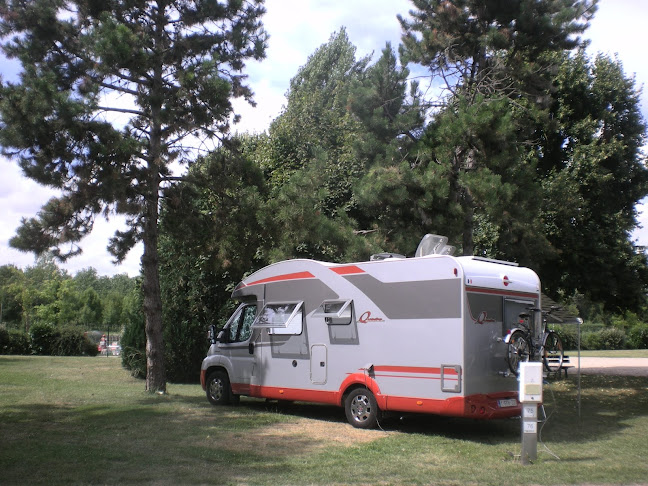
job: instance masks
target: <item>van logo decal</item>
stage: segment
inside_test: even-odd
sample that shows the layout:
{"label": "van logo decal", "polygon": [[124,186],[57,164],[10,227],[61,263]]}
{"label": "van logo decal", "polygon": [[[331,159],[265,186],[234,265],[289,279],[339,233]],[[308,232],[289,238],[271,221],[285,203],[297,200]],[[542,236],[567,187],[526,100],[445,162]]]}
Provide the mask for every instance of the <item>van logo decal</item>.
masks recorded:
{"label": "van logo decal", "polygon": [[475,320],[476,324],[483,324],[489,322],[495,322],[495,319],[489,318],[487,312],[488,311],[482,311],[479,315],[477,319]]}
{"label": "van logo decal", "polygon": [[380,322],[384,322],[384,319],[379,317],[372,317],[371,313],[370,311],[366,311],[360,316],[359,321],[361,323]]}

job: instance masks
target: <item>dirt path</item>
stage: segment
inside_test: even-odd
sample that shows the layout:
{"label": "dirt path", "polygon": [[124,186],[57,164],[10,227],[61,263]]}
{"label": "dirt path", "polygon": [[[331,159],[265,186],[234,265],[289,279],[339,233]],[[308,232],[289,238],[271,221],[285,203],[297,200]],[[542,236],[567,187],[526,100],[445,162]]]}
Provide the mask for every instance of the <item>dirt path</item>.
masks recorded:
{"label": "dirt path", "polygon": [[[648,377],[648,358],[611,358],[589,357],[580,357],[580,372],[583,374],[602,374],[624,376],[644,376]],[[575,367],[568,372],[572,374],[577,373],[578,357],[574,355],[570,357],[570,365]]]}

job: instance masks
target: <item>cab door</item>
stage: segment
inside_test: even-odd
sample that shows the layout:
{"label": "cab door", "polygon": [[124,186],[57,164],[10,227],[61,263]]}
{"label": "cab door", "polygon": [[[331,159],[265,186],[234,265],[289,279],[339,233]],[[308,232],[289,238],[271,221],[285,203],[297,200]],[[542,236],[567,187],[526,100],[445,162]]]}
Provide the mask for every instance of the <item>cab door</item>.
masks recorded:
{"label": "cab door", "polygon": [[249,394],[251,381],[254,374],[256,361],[255,354],[250,354],[250,349],[249,345],[252,334],[252,324],[255,320],[257,309],[256,304],[242,304],[231,317],[223,331],[219,344],[219,348],[224,355],[229,358],[232,369],[230,380],[233,393],[238,394]]}

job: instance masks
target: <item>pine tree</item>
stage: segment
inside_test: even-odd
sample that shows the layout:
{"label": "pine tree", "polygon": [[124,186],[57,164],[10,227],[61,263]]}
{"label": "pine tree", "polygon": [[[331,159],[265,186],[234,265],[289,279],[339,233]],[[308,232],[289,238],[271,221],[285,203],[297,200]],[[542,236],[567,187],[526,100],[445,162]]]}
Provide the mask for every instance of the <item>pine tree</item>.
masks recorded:
{"label": "pine tree", "polygon": [[[461,228],[462,252],[473,255],[475,226],[481,216],[485,224],[490,224],[488,215],[484,211],[490,204],[483,196],[498,198],[507,193],[509,202],[516,202],[508,187],[499,184],[500,178],[504,183],[513,172],[522,175],[515,167],[515,146],[500,152],[498,148],[515,139],[520,146],[531,141],[533,135],[524,132],[529,120],[539,116],[550,100],[551,76],[554,66],[552,53],[573,49],[581,43],[578,35],[584,31],[596,8],[597,0],[520,0],[504,2],[492,0],[412,0],[415,7],[411,12],[411,20],[399,17],[403,30],[401,57],[406,62],[418,63],[429,70],[437,97],[429,101],[429,106],[434,109],[435,121],[429,144],[435,144],[428,155],[431,164],[442,165],[432,170],[443,172],[449,183],[444,195],[448,205],[448,212]],[[518,166],[526,157],[517,155]],[[491,160],[498,153],[500,161]],[[502,221],[496,221],[494,226],[501,226]]]}
{"label": "pine tree", "polygon": [[91,229],[96,215],[126,215],[128,230],[116,232],[108,248],[119,262],[138,241],[143,241],[142,271],[147,343],[147,391],[166,391],[158,261],[158,214],[161,191],[176,179],[171,169],[172,162],[189,163],[195,157],[189,136],[212,142],[226,135],[232,114],[231,97],[242,97],[251,102],[252,91],[244,84],[243,70],[247,59],[262,59],[267,41],[260,22],[263,0],[200,1],[182,0],[1,0],[0,5],[0,30],[4,54],[22,63],[19,83],[3,83],[0,93],[1,144],[5,154],[17,158],[26,176],[61,191],[61,195],[49,201],[35,218],[24,220],[11,244],[19,249],[41,253],[50,250],[62,261],[81,252],[77,244]]}

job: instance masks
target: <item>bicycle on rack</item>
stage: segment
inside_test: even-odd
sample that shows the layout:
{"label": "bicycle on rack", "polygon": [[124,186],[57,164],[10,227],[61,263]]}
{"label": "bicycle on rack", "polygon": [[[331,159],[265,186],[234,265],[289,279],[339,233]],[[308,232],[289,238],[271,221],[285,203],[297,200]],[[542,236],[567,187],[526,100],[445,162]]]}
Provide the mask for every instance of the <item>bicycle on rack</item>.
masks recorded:
{"label": "bicycle on rack", "polygon": [[[546,313],[543,313],[541,338],[537,339],[533,330],[533,325],[530,314],[522,313],[520,316],[519,327],[512,329],[504,340],[507,345],[507,353],[506,357],[508,365],[511,371],[517,375],[519,371],[519,363],[523,361],[538,361],[542,359],[545,369],[550,372],[555,372],[560,370],[562,366],[564,358],[564,353],[562,343],[557,333],[547,328],[547,321],[545,317]],[[533,312],[542,312],[537,309],[532,309]]]}

